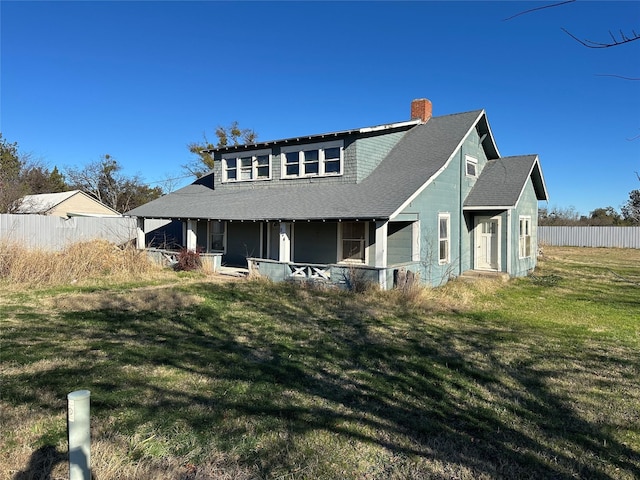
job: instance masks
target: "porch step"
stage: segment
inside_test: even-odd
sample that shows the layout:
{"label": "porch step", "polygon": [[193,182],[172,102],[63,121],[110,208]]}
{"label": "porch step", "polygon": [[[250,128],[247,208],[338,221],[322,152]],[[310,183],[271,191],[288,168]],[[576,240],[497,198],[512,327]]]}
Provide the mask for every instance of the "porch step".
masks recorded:
{"label": "porch step", "polygon": [[509,274],[502,272],[489,271],[477,270],[467,270],[461,274],[458,278],[464,281],[473,281],[481,279],[487,279],[500,280],[503,282],[507,282],[510,278]]}
{"label": "porch step", "polygon": [[231,267],[226,266],[222,266],[218,268],[217,273],[221,275],[231,276],[238,277],[247,277],[249,272],[247,268]]}

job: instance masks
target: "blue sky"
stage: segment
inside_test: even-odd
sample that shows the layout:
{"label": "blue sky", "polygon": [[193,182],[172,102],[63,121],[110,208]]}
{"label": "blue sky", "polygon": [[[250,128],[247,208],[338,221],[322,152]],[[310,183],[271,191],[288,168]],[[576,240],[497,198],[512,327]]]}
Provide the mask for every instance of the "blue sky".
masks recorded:
{"label": "blue sky", "polygon": [[574,207],[582,214],[606,205],[619,208],[639,185],[634,172],[640,171],[640,137],[640,114],[640,81],[627,80],[610,75],[640,78],[640,41],[608,49],[587,49],[562,32],[561,27],[586,40],[608,41],[610,31],[640,32],[640,2],[580,1],[503,20],[513,14],[553,2],[227,2],[111,1],[36,2],[0,1],[1,38],[0,128],[5,138],[50,167],[80,167],[108,153],[119,161],[127,175],[139,174],[148,183],[185,175],[181,167],[192,159],[185,145],[202,139],[203,131],[214,140],[214,128],[237,120],[242,127],[255,129],[259,140],[272,140],[408,120],[411,99],[427,97],[433,102],[434,116],[485,108],[501,155],[539,154],[550,195],[549,207]]}

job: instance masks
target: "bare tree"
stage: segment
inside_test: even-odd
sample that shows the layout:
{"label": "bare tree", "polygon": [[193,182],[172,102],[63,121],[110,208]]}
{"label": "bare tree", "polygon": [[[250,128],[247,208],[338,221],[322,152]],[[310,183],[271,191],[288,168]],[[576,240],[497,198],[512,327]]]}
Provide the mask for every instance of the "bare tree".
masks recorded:
{"label": "bare tree", "polygon": [[102,203],[119,212],[125,212],[161,196],[163,192],[160,187],[150,187],[144,184],[138,176],[127,177],[123,174],[121,165],[110,155],[106,154],[97,161],[88,164],[81,168],[67,168],[66,174],[72,187],[81,190],[95,198]]}
{"label": "bare tree", "polygon": [[[634,29],[629,34],[621,30],[616,33],[610,31],[608,32],[610,39],[606,41],[594,41],[586,39],[582,39],[570,32],[568,29],[561,27],[561,30],[583,46],[594,49],[599,49],[615,47],[635,41],[640,40],[640,35]],[[564,0],[566,1],[557,2],[550,4],[543,5],[534,8],[519,12],[509,17],[504,19],[504,21],[508,21],[520,16],[545,9],[557,7],[572,3],[575,3],[576,0]],[[627,77],[620,77],[622,78],[634,80],[640,80],[640,79]]]}
{"label": "bare tree", "polygon": [[213,168],[214,159],[206,150],[222,147],[245,144],[253,144],[257,139],[257,133],[251,129],[244,129],[240,128],[238,122],[234,121],[228,127],[218,126],[215,131],[217,142],[215,145],[207,138],[206,133],[203,133],[203,141],[199,142],[193,142],[187,145],[188,150],[197,157],[191,162],[182,166],[189,174],[198,177],[203,176]]}

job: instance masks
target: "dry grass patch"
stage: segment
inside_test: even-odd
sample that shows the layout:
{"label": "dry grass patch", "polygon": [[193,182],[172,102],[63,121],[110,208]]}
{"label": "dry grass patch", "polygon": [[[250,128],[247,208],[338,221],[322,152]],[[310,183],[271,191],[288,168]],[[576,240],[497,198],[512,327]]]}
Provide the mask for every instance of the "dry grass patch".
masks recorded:
{"label": "dry grass patch", "polygon": [[113,291],[103,291],[87,293],[66,293],[43,299],[41,304],[56,311],[77,311],[75,312],[102,310],[135,311],[141,311],[176,310],[189,308],[202,302],[204,297],[179,290],[170,285],[160,285],[151,287],[133,288],[123,292]]}
{"label": "dry grass patch", "polygon": [[120,247],[102,239],[72,244],[60,252],[54,252],[28,248],[16,243],[0,242],[0,279],[16,288],[81,283],[87,280],[103,279],[122,280],[145,276],[158,271],[159,267],[153,264],[148,258],[146,252],[137,249],[131,245]]}

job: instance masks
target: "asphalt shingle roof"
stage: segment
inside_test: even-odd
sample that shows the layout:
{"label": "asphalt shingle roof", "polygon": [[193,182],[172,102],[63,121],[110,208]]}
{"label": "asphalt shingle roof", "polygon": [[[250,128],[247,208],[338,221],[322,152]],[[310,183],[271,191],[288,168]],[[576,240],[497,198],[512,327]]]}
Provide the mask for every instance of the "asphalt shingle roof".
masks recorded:
{"label": "asphalt shingle roof", "polygon": [[[464,203],[464,207],[471,208],[490,207],[514,207],[518,201],[526,183],[536,168],[540,169],[537,155],[506,157],[488,161]],[[539,200],[546,199],[546,192],[539,169],[534,177],[534,186]]]}
{"label": "asphalt shingle roof", "polygon": [[130,211],[128,215],[151,218],[196,218],[226,220],[289,220],[356,219],[389,218],[423,185],[444,166],[484,112],[482,110],[430,118],[428,122],[411,128],[370,175],[358,184],[333,184],[311,183],[303,185],[280,184],[264,187],[234,189],[230,188],[213,189],[195,183]]}

